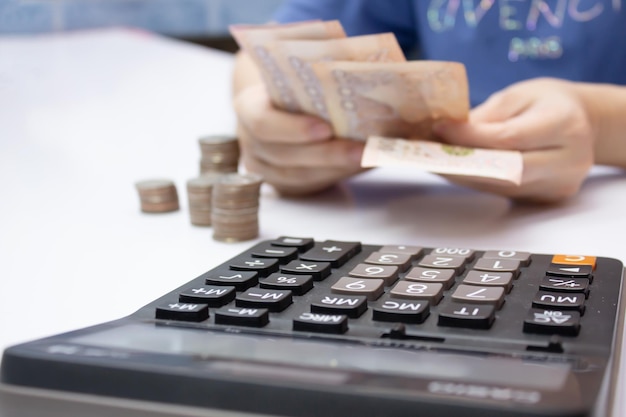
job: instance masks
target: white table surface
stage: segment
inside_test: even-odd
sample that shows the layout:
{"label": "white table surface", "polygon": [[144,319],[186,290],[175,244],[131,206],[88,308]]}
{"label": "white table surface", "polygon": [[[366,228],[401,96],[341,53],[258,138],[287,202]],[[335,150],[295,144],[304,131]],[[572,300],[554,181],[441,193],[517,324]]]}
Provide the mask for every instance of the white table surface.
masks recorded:
{"label": "white table surface", "polygon": [[[229,244],[213,241],[211,229],[191,226],[187,210],[185,182],[199,173],[200,150],[197,140],[202,134],[233,133],[235,119],[229,98],[232,55],[138,32],[119,29],[32,37],[0,37],[0,350],[10,345],[123,317],[246,248],[257,241]],[[609,256],[626,262],[626,175],[620,170],[595,168],[578,197],[559,207],[516,206],[501,198],[452,186],[433,175],[410,170],[379,169],[366,173],[333,190],[314,197],[287,200],[277,197],[270,187],[263,186],[260,207],[260,240],[285,235],[378,243],[462,246],[478,249],[504,248],[541,253],[561,253]],[[134,182],[155,177],[175,180],[181,199],[181,210],[171,214],[142,215]],[[616,416],[626,416],[626,397],[619,397]],[[626,366],[622,363],[620,392],[626,392],[624,381]]]}

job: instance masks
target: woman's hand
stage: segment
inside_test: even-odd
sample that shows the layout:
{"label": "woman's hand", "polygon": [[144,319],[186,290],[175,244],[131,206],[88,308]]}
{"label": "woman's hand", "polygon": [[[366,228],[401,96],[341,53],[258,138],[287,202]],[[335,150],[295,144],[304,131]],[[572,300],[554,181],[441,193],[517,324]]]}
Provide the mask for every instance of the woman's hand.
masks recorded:
{"label": "woman's hand", "polygon": [[298,195],[309,194],[321,191],[335,184],[341,180],[362,171],[360,160],[364,143],[352,140],[343,140],[333,137],[331,126],[323,120],[310,115],[294,114],[276,109],[272,104],[263,84],[254,84],[240,90],[234,98],[234,105],[238,120],[238,132],[243,162],[247,170],[259,174],[282,195]]}
{"label": "woman's hand", "polygon": [[472,110],[468,123],[441,122],[435,126],[435,132],[447,143],[461,146],[522,151],[524,163],[522,181],[520,186],[458,176],[446,176],[452,182],[519,200],[527,200],[535,202],[555,202],[569,198],[577,193],[594,162],[594,150],[596,135],[590,113],[577,84],[570,81],[542,78],[517,83],[491,96],[486,102]]}

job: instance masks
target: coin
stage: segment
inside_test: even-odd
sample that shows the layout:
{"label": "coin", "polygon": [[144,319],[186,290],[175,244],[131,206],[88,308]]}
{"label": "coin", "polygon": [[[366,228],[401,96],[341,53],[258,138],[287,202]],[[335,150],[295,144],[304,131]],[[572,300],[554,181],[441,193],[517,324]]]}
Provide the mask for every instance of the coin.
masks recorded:
{"label": "coin", "polygon": [[211,215],[213,199],[212,197],[213,187],[216,181],[220,178],[221,174],[211,173],[189,179],[186,184],[189,207],[190,222],[194,225],[199,226],[211,226]]}
{"label": "coin", "polygon": [[236,173],[238,169],[240,154],[239,142],[237,137],[230,135],[207,135],[199,138],[198,140],[201,150],[200,171],[201,174],[216,172],[217,173]]}
{"label": "coin", "polygon": [[213,239],[228,242],[236,242],[254,239],[259,235],[259,220],[258,216],[260,189],[262,182],[262,177],[254,174],[244,173],[230,173],[220,176],[214,185],[212,196],[212,213],[211,220],[214,230]]}
{"label": "coin", "polygon": [[173,181],[166,179],[149,179],[136,182],[135,187],[139,193],[141,211],[148,213],[163,213],[179,210],[179,203],[177,190]]}

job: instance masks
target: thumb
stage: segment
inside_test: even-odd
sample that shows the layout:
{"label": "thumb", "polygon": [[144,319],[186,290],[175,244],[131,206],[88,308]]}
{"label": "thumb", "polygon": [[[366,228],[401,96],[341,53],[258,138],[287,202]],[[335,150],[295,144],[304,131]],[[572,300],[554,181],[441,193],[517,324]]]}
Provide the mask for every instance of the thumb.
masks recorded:
{"label": "thumb", "polygon": [[433,126],[433,130],[444,142],[460,146],[484,148],[506,148],[505,144],[500,139],[506,136],[506,132],[510,121],[523,112],[526,104],[503,91],[494,94],[481,104],[470,111],[469,120],[465,122],[446,120],[439,121]]}

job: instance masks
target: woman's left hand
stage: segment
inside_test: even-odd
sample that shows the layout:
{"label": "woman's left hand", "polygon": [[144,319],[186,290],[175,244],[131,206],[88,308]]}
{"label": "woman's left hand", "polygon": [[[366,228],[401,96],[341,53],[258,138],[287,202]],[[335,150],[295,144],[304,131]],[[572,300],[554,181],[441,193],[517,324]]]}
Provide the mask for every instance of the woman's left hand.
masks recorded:
{"label": "woman's left hand", "polygon": [[594,161],[594,130],[582,96],[578,92],[576,83],[557,79],[541,78],[517,83],[492,95],[488,100],[470,112],[469,121],[464,123],[444,121],[435,125],[435,131],[444,142],[455,145],[480,148],[515,150],[521,151],[523,158],[523,176],[520,186],[460,176],[445,176],[452,182],[480,190],[505,196],[518,200],[526,200],[536,202],[557,202],[573,196],[578,192]]}

